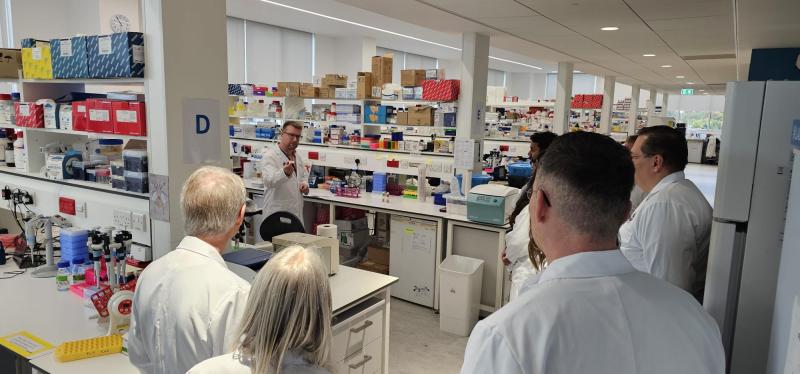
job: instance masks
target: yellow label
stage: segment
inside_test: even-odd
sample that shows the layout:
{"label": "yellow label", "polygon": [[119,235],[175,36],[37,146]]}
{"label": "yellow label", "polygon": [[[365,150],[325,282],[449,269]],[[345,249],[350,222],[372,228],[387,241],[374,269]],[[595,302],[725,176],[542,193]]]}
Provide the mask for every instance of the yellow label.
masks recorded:
{"label": "yellow label", "polygon": [[12,351],[22,356],[30,359],[48,351],[54,348],[52,344],[37,337],[26,331],[21,331],[16,333],[1,337],[0,338],[0,344],[6,347]]}
{"label": "yellow label", "polygon": [[412,228],[405,228],[405,233],[409,235],[413,234],[415,230]]}

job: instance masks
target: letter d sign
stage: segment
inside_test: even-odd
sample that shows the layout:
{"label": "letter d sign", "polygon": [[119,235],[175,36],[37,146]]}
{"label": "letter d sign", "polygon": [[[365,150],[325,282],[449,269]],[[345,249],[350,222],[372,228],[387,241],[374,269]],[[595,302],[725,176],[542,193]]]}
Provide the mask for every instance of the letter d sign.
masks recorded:
{"label": "letter d sign", "polygon": [[[195,116],[196,120],[195,122],[196,126],[196,133],[199,134],[204,134],[208,132],[210,128],[210,122],[209,118],[205,115],[201,114],[198,114]],[[200,122],[204,122],[203,126]]]}
{"label": "letter d sign", "polygon": [[182,112],[182,128],[184,163],[189,165],[213,162],[223,159],[227,159],[229,153],[226,138],[221,132],[221,110],[220,100],[201,98],[184,98]]}

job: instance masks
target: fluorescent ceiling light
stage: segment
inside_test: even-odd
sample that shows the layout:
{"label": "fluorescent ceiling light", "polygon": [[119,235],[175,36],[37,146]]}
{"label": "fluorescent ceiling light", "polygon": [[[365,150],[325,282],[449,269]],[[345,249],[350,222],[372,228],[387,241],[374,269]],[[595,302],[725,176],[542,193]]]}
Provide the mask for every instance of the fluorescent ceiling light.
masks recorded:
{"label": "fluorescent ceiling light", "polygon": [[692,85],[695,83],[690,81],[685,83],[689,84],[687,85]]}
{"label": "fluorescent ceiling light", "polygon": [[[458,51],[461,51],[461,48],[427,40],[412,36],[384,29],[359,23],[352,21],[327,15],[312,11],[269,0],[260,0],[262,2],[301,12],[344,23],[365,28],[372,30],[406,38],[421,42],[446,48]],[[490,56],[488,58],[528,67],[539,70],[543,70],[541,67],[501,58]]]}
{"label": "fluorescent ceiling light", "polygon": [[709,95],[709,93],[703,93],[703,95]]}
{"label": "fluorescent ceiling light", "polygon": [[654,57],[657,55],[650,53],[646,54],[641,55],[644,57]]}
{"label": "fluorescent ceiling light", "polygon": [[670,68],[673,66],[671,65],[661,65],[661,68]]}
{"label": "fluorescent ceiling light", "polygon": [[601,27],[601,30],[604,31],[615,31],[619,30],[619,27],[613,26],[610,26],[606,27]]}
{"label": "fluorescent ceiling light", "polygon": [[697,91],[701,92],[704,92],[706,90],[703,89],[701,89]]}
{"label": "fluorescent ceiling light", "polygon": [[685,78],[685,76],[679,75],[678,76],[674,76],[676,77],[674,78],[681,79]]}
{"label": "fluorescent ceiling light", "polygon": [[582,73],[582,71],[578,70],[574,70],[573,73]]}

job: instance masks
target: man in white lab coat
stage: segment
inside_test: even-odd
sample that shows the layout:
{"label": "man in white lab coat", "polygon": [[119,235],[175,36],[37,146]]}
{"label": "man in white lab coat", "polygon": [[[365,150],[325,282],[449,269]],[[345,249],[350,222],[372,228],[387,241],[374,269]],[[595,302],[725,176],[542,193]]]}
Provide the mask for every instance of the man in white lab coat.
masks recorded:
{"label": "man in white lab coat", "polygon": [[686,179],[683,171],[687,163],[688,152],[686,140],[680,132],[667,126],[656,126],[642,129],[631,150],[631,154],[635,168],[635,183],[648,194],[619,230],[620,249],[636,268],[665,280],[691,293],[702,303],[709,247],[712,218],[712,209],[702,193],[690,180]]}
{"label": "man in white lab coat", "polygon": [[302,122],[288,121],[283,125],[277,146],[267,149],[261,162],[261,170],[265,187],[264,194],[265,206],[263,210],[264,218],[281,211],[292,213],[303,222],[303,195],[308,194],[309,190],[308,178],[310,169],[310,165],[296,152],[300,139],[303,127]]}
{"label": "man in white lab coat", "polygon": [[246,194],[242,179],[228,170],[217,167],[203,167],[194,172],[183,186],[181,201],[187,235],[173,251],[150,264],[139,277],[134,296],[128,347],[130,360],[142,373],[184,373],[199,362],[229,352],[237,336],[236,332],[246,305],[250,285],[227,268],[221,254],[238,230],[244,218]]}
{"label": "man in white lab coat", "polygon": [[720,334],[715,322],[692,296],[677,287],[635,269],[616,247],[617,230],[627,216],[634,171],[629,152],[610,138],[594,133],[578,132],[563,135],[554,141],[540,162],[530,204],[532,236],[547,258],[549,264],[540,274],[538,281],[522,292],[519,297],[477,324],[470,336],[461,373],[624,374],[725,373],[725,359]]}

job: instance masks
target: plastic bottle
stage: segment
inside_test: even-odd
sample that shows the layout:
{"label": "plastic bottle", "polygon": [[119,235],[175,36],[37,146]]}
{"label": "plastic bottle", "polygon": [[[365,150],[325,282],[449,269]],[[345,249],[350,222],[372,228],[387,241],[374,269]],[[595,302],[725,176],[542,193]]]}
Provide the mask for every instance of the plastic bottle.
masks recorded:
{"label": "plastic bottle", "polygon": [[0,165],[5,165],[5,150],[7,146],[8,142],[8,140],[5,133],[5,130],[1,129],[0,130]]}
{"label": "plastic bottle", "polygon": [[81,257],[81,258],[72,259],[71,263],[72,265],[70,270],[71,274],[70,280],[70,284],[79,284],[85,282],[85,270],[84,265],[85,259]]}
{"label": "plastic bottle", "polygon": [[69,271],[70,261],[64,260],[57,263],[58,270],[56,276],[57,287],[58,291],[68,291],[70,286],[70,269]]}
{"label": "plastic bottle", "polygon": [[5,166],[10,167],[15,167],[14,152],[14,148],[13,143],[10,139],[12,138],[9,135],[9,140],[6,144],[4,149],[2,151],[4,152]]}
{"label": "plastic bottle", "polygon": [[23,170],[27,169],[27,153],[24,144],[24,134],[21,130],[16,133],[16,139],[13,143],[13,158],[15,162],[15,168]]}

